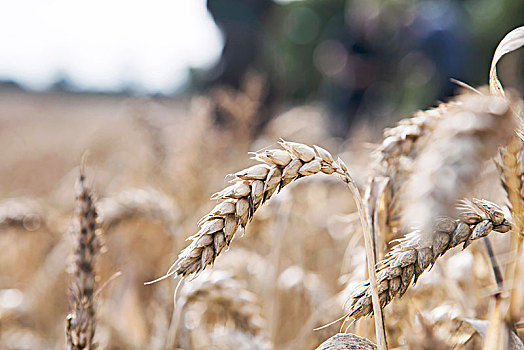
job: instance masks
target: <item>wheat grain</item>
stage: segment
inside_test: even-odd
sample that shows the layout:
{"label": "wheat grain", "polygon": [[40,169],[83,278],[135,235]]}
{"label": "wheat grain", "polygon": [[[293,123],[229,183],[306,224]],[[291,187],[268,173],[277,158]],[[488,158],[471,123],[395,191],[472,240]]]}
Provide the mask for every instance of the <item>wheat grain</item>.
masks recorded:
{"label": "wheat grain", "polygon": [[[438,218],[432,234],[433,240],[431,245],[419,245],[420,234],[416,231],[407,235],[392,250],[377,266],[377,275],[378,291],[382,308],[386,305],[395,297],[401,297],[407,290],[411,282],[415,283],[425,269],[436,262],[437,258],[452,248],[464,242],[464,249],[474,240],[487,236],[491,231],[508,232],[511,228],[510,222],[505,218],[501,208],[495,204],[487,201],[475,199],[471,201],[464,201],[458,220],[447,217]],[[372,313],[371,300],[371,292],[368,281],[366,282],[351,295],[352,302],[347,317],[358,319]]]}
{"label": "wheat grain", "polygon": [[320,173],[331,174],[336,173],[347,183],[351,182],[346,165],[339,159],[335,161],[329,152],[317,146],[311,147],[297,143],[281,141],[280,145],[285,149],[274,149],[255,153],[253,159],[262,163],[237,172],[234,176],[233,184],[223,190],[212,195],[210,199],[216,199],[220,201],[211,212],[199,221],[200,231],[189,238],[192,242],[187,248],[182,251],[172,268],[168,271],[168,275],[175,274],[185,276],[202,271],[207,266],[213,263],[222,250],[230,244],[237,231],[243,231],[257,209],[277,192],[290,183],[303,177]]}
{"label": "wheat grain", "polygon": [[81,173],[76,185],[77,204],[73,229],[74,244],[73,257],[71,268],[71,286],[69,295],[70,313],[67,318],[66,335],[67,349],[95,349],[96,345],[93,341],[96,325],[94,298],[94,293],[96,285],[96,275],[95,270],[96,262],[101,246],[100,232],[98,229],[97,214],[92,193],[86,183],[85,175]]}

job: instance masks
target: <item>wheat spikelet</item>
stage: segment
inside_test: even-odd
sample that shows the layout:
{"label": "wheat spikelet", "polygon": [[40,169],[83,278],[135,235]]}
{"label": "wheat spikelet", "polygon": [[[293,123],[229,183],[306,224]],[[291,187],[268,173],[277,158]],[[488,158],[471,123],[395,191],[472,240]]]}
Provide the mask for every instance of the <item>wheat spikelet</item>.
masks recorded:
{"label": "wheat spikelet", "polygon": [[362,350],[373,350],[377,349],[377,346],[367,339],[350,333],[340,333],[333,336],[324,342],[315,349],[318,350],[341,350],[345,349]]}
{"label": "wheat spikelet", "polygon": [[237,231],[243,231],[247,224],[252,218],[256,210],[264,203],[270,199],[272,195],[293,181],[303,177],[320,173],[331,174],[336,173],[347,183],[352,182],[345,165],[339,158],[336,162],[327,151],[317,146],[311,147],[297,143],[281,141],[280,145],[285,149],[274,149],[255,153],[253,159],[262,163],[240,171],[234,174],[233,184],[225,189],[214,194],[210,199],[216,199],[220,201],[211,212],[200,220],[200,231],[189,238],[192,242],[187,248],[183,250],[167,275],[178,275],[185,276],[202,271],[205,267],[213,263],[222,250],[229,245]]}
{"label": "wheat spikelet", "polygon": [[433,225],[437,217],[444,216],[454,216],[455,203],[466,194],[478,176],[485,161],[494,155],[499,145],[503,145],[510,139],[514,132],[515,121],[508,103],[505,99],[498,97],[475,95],[462,95],[457,101],[461,104],[457,108],[449,111],[436,125],[434,131],[423,140],[423,148],[413,164],[413,171],[406,184],[405,195],[406,203],[402,213],[402,226],[408,230],[414,227],[421,228],[421,245],[427,240],[429,246],[433,240]]}
{"label": "wheat spikelet", "polygon": [[81,173],[76,185],[77,204],[73,229],[74,244],[73,257],[71,268],[71,284],[69,296],[70,312],[67,318],[66,339],[68,349],[93,349],[97,347],[93,340],[95,332],[96,322],[95,316],[94,293],[96,285],[96,277],[95,268],[97,257],[100,251],[101,245],[100,233],[98,229],[97,214],[92,193],[86,184],[85,176]]}
{"label": "wheat spikelet", "polygon": [[29,231],[34,231],[39,229],[45,223],[44,218],[44,212],[42,206],[37,201],[27,198],[13,198],[3,201],[0,205],[0,227],[6,226],[17,227],[21,227]]}
{"label": "wheat spikelet", "polygon": [[[425,269],[436,262],[437,258],[452,248],[462,243],[465,248],[474,240],[487,236],[491,231],[508,232],[511,228],[510,222],[505,218],[501,208],[495,204],[485,200],[475,200],[469,201],[464,201],[461,207],[461,212],[458,219],[443,217],[437,219],[432,234],[433,239],[430,245],[419,245],[420,233],[416,231],[407,235],[392,250],[377,266],[377,275],[378,291],[382,308],[388,304],[393,298],[404,294],[413,280],[413,285]],[[368,281],[351,295],[352,300],[348,316],[356,320],[362,317],[372,313],[371,300],[371,292]]]}
{"label": "wheat spikelet", "polygon": [[97,209],[102,226],[106,228],[115,225],[124,220],[137,216],[144,216],[163,223],[173,235],[176,228],[178,208],[174,204],[172,200],[164,193],[152,188],[145,188],[143,189],[128,189],[121,192],[117,196],[104,198],[99,201],[97,205]]}

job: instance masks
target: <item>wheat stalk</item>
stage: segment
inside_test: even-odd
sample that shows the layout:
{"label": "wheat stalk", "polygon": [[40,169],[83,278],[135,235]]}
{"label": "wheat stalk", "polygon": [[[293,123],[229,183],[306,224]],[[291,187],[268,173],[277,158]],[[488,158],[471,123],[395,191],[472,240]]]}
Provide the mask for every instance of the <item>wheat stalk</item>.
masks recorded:
{"label": "wheat stalk", "polygon": [[[470,245],[472,241],[487,236],[491,231],[508,232],[511,228],[511,224],[505,217],[502,209],[495,204],[485,200],[475,200],[469,201],[464,200],[458,220],[447,217],[437,218],[432,235],[433,239],[430,246],[419,244],[420,233],[416,231],[406,235],[378,265],[377,272],[378,291],[382,308],[386,305],[395,297],[401,297],[406,291],[411,283],[415,284],[418,278],[427,267],[434,264],[438,258],[452,248],[462,243],[464,248]],[[350,296],[352,300],[348,316],[356,320],[372,313],[371,300],[371,290],[368,282],[366,282]]]}
{"label": "wheat stalk", "polygon": [[[503,314],[500,308],[501,300],[500,295],[495,295],[495,306],[491,312],[489,327],[484,345],[485,349],[496,348],[502,348],[502,334],[504,327],[508,335],[505,339],[507,347],[511,338],[510,330],[518,320],[522,306],[523,291],[517,282],[521,277],[521,269],[522,253],[524,238],[524,209],[524,203],[522,198],[523,181],[522,140],[515,136],[507,146],[501,150],[501,160],[499,167],[502,183],[510,203],[511,213],[515,222],[512,232],[510,246],[510,260],[506,269],[506,279],[513,282],[505,315],[505,326],[502,321]],[[523,106],[523,100],[517,100],[513,94],[508,98],[498,78],[496,67],[498,62],[503,56],[524,46],[524,27],[518,27],[507,34],[498,45],[493,55],[489,75],[489,81],[490,93],[495,96],[505,97],[510,104],[512,111],[519,120],[522,128]]]}
{"label": "wheat stalk", "polygon": [[92,193],[86,183],[86,179],[82,171],[76,185],[77,206],[73,226],[73,235],[74,239],[73,260],[71,267],[71,284],[69,296],[70,313],[67,317],[66,333],[67,349],[94,349],[98,346],[93,341],[96,325],[94,298],[95,294],[96,280],[95,266],[101,247],[100,231],[98,229],[97,214]]}

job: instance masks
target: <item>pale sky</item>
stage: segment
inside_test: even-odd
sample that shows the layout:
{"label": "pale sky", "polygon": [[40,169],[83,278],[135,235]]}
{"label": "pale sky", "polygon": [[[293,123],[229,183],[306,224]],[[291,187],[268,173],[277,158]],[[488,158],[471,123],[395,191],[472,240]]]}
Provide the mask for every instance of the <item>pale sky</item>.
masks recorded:
{"label": "pale sky", "polygon": [[58,72],[63,72],[80,88],[103,90],[117,90],[124,85],[131,82],[150,92],[161,92],[168,93],[185,81],[188,67],[204,67],[212,65],[219,56],[223,43],[221,35],[205,7],[205,0],[55,0],[15,0],[0,2],[0,80],[12,79],[31,89],[44,89],[55,80]]}

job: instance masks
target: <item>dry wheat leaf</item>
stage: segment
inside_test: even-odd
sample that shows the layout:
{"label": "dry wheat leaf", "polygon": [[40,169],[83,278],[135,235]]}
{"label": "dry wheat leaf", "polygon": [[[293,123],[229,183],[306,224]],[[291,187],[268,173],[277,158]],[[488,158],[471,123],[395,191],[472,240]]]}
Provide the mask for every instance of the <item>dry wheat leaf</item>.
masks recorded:
{"label": "dry wheat leaf", "polygon": [[513,30],[504,37],[497,47],[494,54],[490,70],[490,76],[489,80],[490,90],[491,94],[499,96],[504,96],[504,91],[500,82],[497,76],[496,68],[497,62],[506,54],[512,52],[524,46],[524,25]]}

